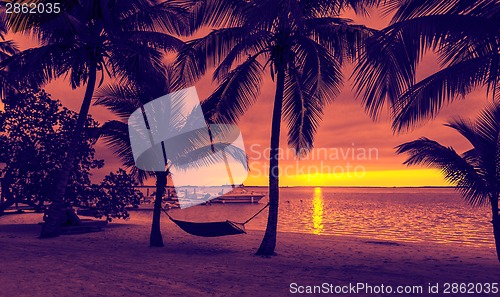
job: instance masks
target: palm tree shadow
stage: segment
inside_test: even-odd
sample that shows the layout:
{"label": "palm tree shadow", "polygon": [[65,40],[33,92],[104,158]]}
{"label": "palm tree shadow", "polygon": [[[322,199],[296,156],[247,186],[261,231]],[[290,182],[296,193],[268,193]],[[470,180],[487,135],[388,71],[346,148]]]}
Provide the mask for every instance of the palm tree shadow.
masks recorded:
{"label": "palm tree shadow", "polygon": [[37,224],[4,224],[0,225],[0,233],[15,234],[38,234],[40,231],[41,225]]}
{"label": "palm tree shadow", "polygon": [[121,223],[117,224],[117,223],[110,222],[110,223],[106,225],[105,229],[121,229],[119,228],[131,227],[135,225],[131,223]]}
{"label": "palm tree shadow", "polygon": [[204,243],[197,244],[192,242],[177,242],[173,241],[165,244],[161,251],[171,254],[188,255],[209,255],[213,256],[222,255],[234,254],[240,252],[237,250],[225,247],[220,247],[208,246]]}

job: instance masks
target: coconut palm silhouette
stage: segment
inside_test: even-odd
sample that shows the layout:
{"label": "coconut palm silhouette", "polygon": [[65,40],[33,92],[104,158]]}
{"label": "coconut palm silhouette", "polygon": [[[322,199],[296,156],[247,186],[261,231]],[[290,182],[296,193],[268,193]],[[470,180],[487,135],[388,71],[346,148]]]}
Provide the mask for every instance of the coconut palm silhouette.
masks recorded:
{"label": "coconut palm silhouette", "polygon": [[322,117],[324,107],[331,102],[340,91],[343,79],[342,68],[344,61],[353,61],[362,49],[363,40],[372,33],[366,27],[352,24],[351,20],[339,17],[342,11],[351,8],[358,12],[363,13],[368,5],[374,4],[378,1],[283,1],[279,0],[265,1],[206,1],[196,7],[194,20],[203,24],[219,28],[210,32],[207,36],[189,41],[178,57],[178,63],[182,79],[191,83],[200,78],[211,67],[216,67],[213,77],[221,84],[210,97],[202,105],[212,113],[212,120],[216,122],[233,123],[254,104],[259,93],[264,73],[268,74],[275,83],[276,89],[273,104],[270,147],[269,203],[269,213],[265,236],[256,254],[263,255],[273,255],[275,250],[278,218],[279,192],[279,168],[278,151],[280,146],[281,122],[284,118],[288,125],[288,143],[299,155],[303,156],[312,149],[315,134]]}
{"label": "coconut palm silhouette", "polygon": [[[100,134],[113,149],[116,154],[127,168],[131,168],[138,180],[142,182],[150,175],[156,179],[156,189],[151,232],[150,237],[150,246],[164,246],[160,226],[162,200],[165,194],[168,179],[171,175],[171,165],[183,170],[204,167],[220,162],[227,162],[226,155],[239,163],[247,170],[247,160],[245,152],[239,148],[231,145],[232,127],[219,125],[211,127],[209,135],[206,129],[193,129],[193,125],[198,127],[200,122],[199,115],[195,109],[185,117],[181,109],[185,98],[181,96],[173,97],[167,122],[155,123],[154,118],[148,117],[149,125],[160,125],[162,130],[168,130],[172,134],[181,135],[169,141],[165,141],[163,145],[168,148],[168,165],[165,165],[163,154],[148,157],[156,158],[165,170],[157,171],[145,171],[137,168],[132,149],[127,121],[133,112],[158,98],[182,88],[179,81],[174,68],[167,65],[165,75],[152,79],[138,81],[134,84],[122,85],[109,85],[96,92],[96,104],[102,105],[108,108],[121,118],[121,121],[109,121],[104,124]],[[215,153],[224,151],[224,154]],[[205,125],[205,119],[201,119]]]}
{"label": "coconut palm silhouette", "polygon": [[[442,106],[462,98],[476,88],[485,88],[494,100],[500,100],[500,47],[499,42],[500,34],[498,16],[500,12],[500,4],[496,1],[470,0],[472,1],[436,0],[430,1],[411,0],[400,3],[391,0],[385,3],[387,9],[395,14],[390,25],[369,38],[367,49],[360,57],[360,61],[354,72],[355,86],[368,111],[373,117],[377,116],[385,102],[389,101],[394,116],[393,129],[399,132],[413,128],[427,119],[435,117]],[[438,71],[418,81],[416,77],[418,66],[425,54],[430,51],[436,53],[441,67]]]}
{"label": "coconut palm silhouette", "polygon": [[425,138],[405,143],[397,147],[398,154],[406,153],[410,156],[404,163],[408,165],[415,165],[420,164],[441,169],[446,179],[452,183],[456,184],[456,188],[464,197],[469,204],[476,206],[490,204],[492,213],[492,221],[497,254],[500,262],[500,222],[499,205],[500,183],[500,104],[496,103],[487,107],[474,122],[460,119],[445,124],[458,132],[474,147],[460,155],[453,148],[444,146],[435,141]]}

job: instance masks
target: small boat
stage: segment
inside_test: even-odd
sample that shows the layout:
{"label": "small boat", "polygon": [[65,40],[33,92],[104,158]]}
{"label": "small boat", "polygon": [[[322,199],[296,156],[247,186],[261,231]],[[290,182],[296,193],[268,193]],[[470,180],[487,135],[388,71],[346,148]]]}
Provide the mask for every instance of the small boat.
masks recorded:
{"label": "small boat", "polygon": [[248,191],[242,186],[239,187],[235,188],[231,191],[211,200],[210,199],[210,203],[258,203],[265,195],[265,193],[250,191]]}
{"label": "small boat", "polygon": [[[267,194],[259,192],[249,191],[242,186],[239,186],[224,194],[222,189],[219,193],[212,191],[212,194],[204,191],[200,193],[195,190],[191,191],[185,189],[177,191],[168,191],[168,195],[163,200],[163,206],[168,209],[175,208],[179,208],[181,204],[178,199],[182,199],[184,205],[188,204],[197,205],[199,204],[204,205],[214,203],[258,203]],[[153,209],[153,202],[141,204],[139,208],[145,210],[149,210]],[[213,195],[217,198],[210,199],[210,195]]]}

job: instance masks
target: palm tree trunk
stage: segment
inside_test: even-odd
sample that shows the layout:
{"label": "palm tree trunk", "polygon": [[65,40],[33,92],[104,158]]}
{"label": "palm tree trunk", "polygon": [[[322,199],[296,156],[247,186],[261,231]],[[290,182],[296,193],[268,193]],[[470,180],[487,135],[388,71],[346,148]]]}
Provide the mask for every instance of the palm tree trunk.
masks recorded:
{"label": "palm tree trunk", "polygon": [[58,181],[53,198],[43,225],[40,236],[42,238],[55,237],[60,235],[61,229],[61,223],[65,221],[66,214],[64,202],[64,197],[70,175],[73,169],[79,144],[82,138],[95,87],[97,74],[97,67],[96,63],[92,63],[89,70],[89,76],[83,102],[78,116],[76,125],[68,149],[67,154],[63,162]]}
{"label": "palm tree trunk", "polygon": [[1,194],[0,205],[0,215],[9,207],[15,203],[15,199],[12,193],[9,188],[12,182],[12,177],[11,179],[12,172],[13,171],[9,168],[2,179],[0,179],[0,190]]}
{"label": "palm tree trunk", "polygon": [[282,105],[285,80],[285,73],[283,68],[279,68],[277,74],[277,78],[276,91],[274,103],[271,129],[270,156],[269,187],[269,211],[267,225],[264,237],[256,254],[268,256],[275,254],[277,231],[278,215],[279,193],[279,146],[282,111]]}
{"label": "palm tree trunk", "polygon": [[499,205],[499,201],[498,194],[492,196],[497,198],[491,198],[492,214],[492,222],[494,235],[495,243],[496,247],[497,257],[500,263],[500,224]]}
{"label": "palm tree trunk", "polygon": [[160,225],[162,201],[167,183],[168,172],[157,172],[156,175],[157,180],[156,181],[156,192],[154,206],[152,224],[151,232],[150,237],[150,247],[163,247],[164,245],[161,232]]}

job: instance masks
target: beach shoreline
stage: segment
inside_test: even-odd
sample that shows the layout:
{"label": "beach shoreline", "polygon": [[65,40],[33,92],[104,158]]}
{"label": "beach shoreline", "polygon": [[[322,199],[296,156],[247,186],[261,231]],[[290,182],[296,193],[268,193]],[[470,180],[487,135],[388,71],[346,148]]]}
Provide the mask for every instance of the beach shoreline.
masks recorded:
{"label": "beach shoreline", "polygon": [[259,257],[254,255],[263,235],[263,231],[249,230],[248,234],[218,238],[201,238],[185,234],[170,221],[163,219],[162,224],[165,248],[148,248],[149,224],[132,219],[112,221],[102,232],[62,236],[50,239],[37,239],[41,214],[24,214],[0,217],[0,253],[2,257],[0,272],[3,296],[208,296],[281,296],[290,294],[290,284],[317,285],[328,283],[343,285],[359,282],[371,284],[402,285],[426,285],[430,283],[459,282],[497,282],[500,278],[500,265],[497,261],[494,249],[463,247],[456,244],[434,244],[373,241],[368,239],[345,236],[322,236],[294,233],[278,233],[277,256],[269,258]]}

